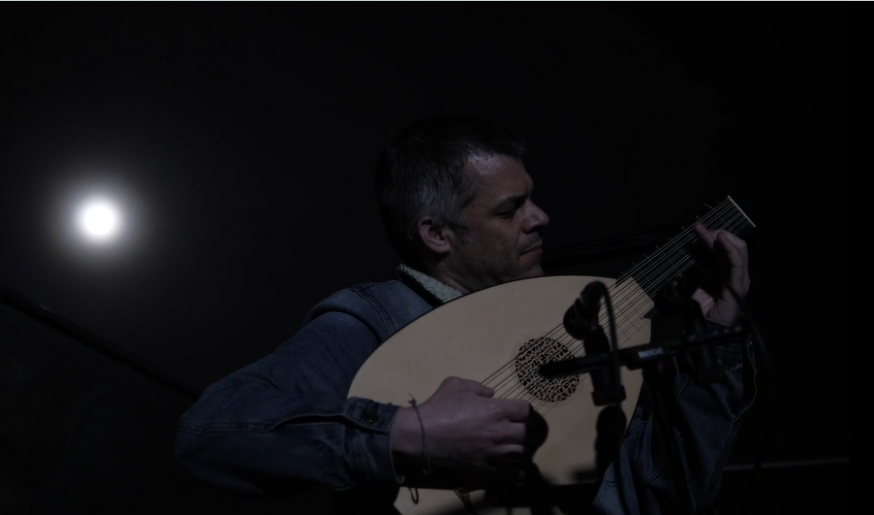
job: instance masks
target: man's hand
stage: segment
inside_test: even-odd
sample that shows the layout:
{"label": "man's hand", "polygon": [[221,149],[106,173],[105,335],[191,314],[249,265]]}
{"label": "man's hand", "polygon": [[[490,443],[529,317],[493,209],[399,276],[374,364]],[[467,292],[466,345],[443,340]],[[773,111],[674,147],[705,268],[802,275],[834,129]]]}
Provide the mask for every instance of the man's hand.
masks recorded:
{"label": "man's hand", "polygon": [[748,254],[746,242],[735,235],[724,230],[708,231],[701,223],[696,223],[693,228],[699,239],[700,243],[706,246],[709,251],[715,253],[722,282],[717,287],[705,289],[699,288],[691,297],[700,304],[704,316],[709,320],[726,326],[730,326],[736,323],[740,310],[738,302],[729,290],[729,285],[743,300],[749,290],[750,282],[748,267]]}
{"label": "man's hand", "polygon": [[[516,399],[494,399],[494,390],[472,380],[451,377],[444,380],[435,393],[418,407],[421,424],[414,408],[400,408],[391,430],[392,449],[397,457],[407,463],[413,462],[422,467],[426,465],[425,460],[429,460],[432,467],[455,471],[457,476],[487,482],[491,476],[505,478],[518,474],[522,467],[530,461],[535,451],[546,438],[546,422],[527,401]],[[422,446],[422,430],[425,438],[424,450]],[[465,484],[471,489],[479,485]]]}

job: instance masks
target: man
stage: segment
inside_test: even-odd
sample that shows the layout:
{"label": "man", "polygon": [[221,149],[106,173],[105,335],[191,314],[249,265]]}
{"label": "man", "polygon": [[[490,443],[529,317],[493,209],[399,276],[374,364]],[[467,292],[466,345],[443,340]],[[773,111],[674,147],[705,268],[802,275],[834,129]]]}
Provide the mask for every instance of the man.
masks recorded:
{"label": "man", "polygon": [[[541,230],[550,219],[532,200],[533,183],[524,166],[525,145],[519,138],[484,121],[457,117],[438,117],[418,121],[399,133],[380,157],[374,182],[380,211],[388,236],[403,261],[392,280],[358,285],[333,294],[312,308],[299,332],[272,354],[209,387],[180,420],[175,455],[196,477],[222,488],[245,493],[280,493],[319,486],[338,492],[340,512],[389,513],[401,486],[429,486],[429,481],[451,481],[455,487],[473,489],[518,478],[543,438],[542,419],[526,400],[494,398],[492,390],[468,378],[447,378],[432,396],[403,407],[347,396],[356,372],[378,346],[409,323],[447,301],[512,280],[543,275]],[[694,508],[700,511],[713,503],[722,467],[736,434],[738,418],[752,401],[747,350],[738,345],[718,351],[726,373],[723,383],[698,387],[678,370],[661,381],[692,434],[680,437],[684,468],[696,478],[688,486]],[[592,508],[600,512],[666,513],[683,506],[667,467],[668,454],[653,434],[654,418],[643,403],[637,410],[613,467],[607,469]],[[733,325],[741,310],[729,287],[743,297],[749,289],[746,245],[733,234],[695,227],[701,241],[725,260],[727,287],[713,293],[694,292],[705,316],[714,324]]]}

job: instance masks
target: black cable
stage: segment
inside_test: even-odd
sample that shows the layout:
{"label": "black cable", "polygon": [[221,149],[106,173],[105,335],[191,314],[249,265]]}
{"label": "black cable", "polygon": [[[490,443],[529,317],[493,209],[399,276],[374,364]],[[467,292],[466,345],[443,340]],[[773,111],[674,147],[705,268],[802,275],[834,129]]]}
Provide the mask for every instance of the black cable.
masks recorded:
{"label": "black cable", "polygon": [[[765,419],[762,436],[752,470],[751,475],[741,506],[747,507],[742,510],[746,513],[753,513],[753,496],[757,484],[772,430],[773,416],[773,410],[763,410]],[[763,362],[765,374],[768,378],[772,377],[769,356],[765,347],[764,340],[755,319],[752,315],[747,302],[740,296],[736,290],[726,283],[725,286],[738,303],[747,320],[748,325],[752,332],[752,341],[754,349],[758,349]],[[776,402],[776,390],[773,381],[769,381],[767,390],[768,402]]]}

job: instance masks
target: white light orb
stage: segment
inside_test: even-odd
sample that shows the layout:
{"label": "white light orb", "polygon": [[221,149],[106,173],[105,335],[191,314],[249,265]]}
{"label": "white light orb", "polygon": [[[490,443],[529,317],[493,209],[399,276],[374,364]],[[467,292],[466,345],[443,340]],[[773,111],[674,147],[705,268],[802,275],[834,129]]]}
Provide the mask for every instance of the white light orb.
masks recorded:
{"label": "white light orb", "polygon": [[94,241],[105,241],[111,239],[118,234],[120,223],[120,213],[116,206],[108,200],[100,199],[92,199],[84,204],[80,210],[79,215],[79,225],[85,236]]}

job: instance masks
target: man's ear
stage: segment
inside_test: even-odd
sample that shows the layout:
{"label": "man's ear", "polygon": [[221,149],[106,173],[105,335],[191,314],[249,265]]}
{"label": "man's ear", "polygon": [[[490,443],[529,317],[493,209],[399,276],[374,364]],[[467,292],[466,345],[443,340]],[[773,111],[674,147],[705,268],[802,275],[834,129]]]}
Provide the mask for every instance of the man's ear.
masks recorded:
{"label": "man's ear", "polygon": [[436,224],[432,218],[428,217],[424,217],[417,222],[417,230],[420,238],[424,246],[431,251],[437,254],[447,254],[451,249],[451,245],[448,232],[449,230]]}

